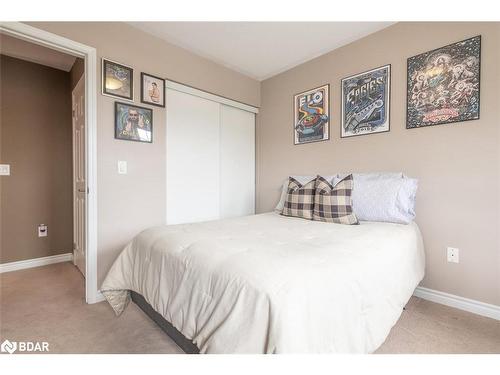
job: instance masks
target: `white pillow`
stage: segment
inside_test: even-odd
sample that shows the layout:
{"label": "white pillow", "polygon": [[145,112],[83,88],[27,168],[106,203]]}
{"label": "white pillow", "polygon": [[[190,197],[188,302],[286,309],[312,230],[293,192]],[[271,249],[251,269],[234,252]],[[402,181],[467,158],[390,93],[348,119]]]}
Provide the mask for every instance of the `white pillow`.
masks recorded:
{"label": "white pillow", "polygon": [[[401,173],[371,173],[369,174],[353,174],[354,185],[352,194],[353,208],[355,214],[359,220],[368,221],[377,221],[407,224],[411,222],[415,217],[415,203],[418,180],[406,177]],[[333,180],[335,184],[341,179],[342,175]]]}
{"label": "white pillow", "polygon": [[[286,197],[288,185],[289,178],[287,177],[284,181],[282,185],[280,200],[279,201],[275,208],[275,211],[281,212],[283,210],[284,204]],[[317,175],[313,175],[315,176],[289,176],[295,179],[300,183],[303,185],[315,179],[316,179]],[[329,182],[333,184],[335,179],[337,175],[325,176],[321,176],[326,179]],[[334,182],[336,183],[340,180],[336,181]]]}

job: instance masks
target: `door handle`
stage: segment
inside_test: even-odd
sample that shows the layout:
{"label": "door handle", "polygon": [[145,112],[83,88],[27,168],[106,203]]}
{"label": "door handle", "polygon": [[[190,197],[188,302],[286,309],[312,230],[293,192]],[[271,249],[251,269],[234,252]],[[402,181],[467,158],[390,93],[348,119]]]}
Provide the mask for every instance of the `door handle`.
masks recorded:
{"label": "door handle", "polygon": [[78,192],[83,193],[87,192],[86,191],[86,189],[78,189]]}

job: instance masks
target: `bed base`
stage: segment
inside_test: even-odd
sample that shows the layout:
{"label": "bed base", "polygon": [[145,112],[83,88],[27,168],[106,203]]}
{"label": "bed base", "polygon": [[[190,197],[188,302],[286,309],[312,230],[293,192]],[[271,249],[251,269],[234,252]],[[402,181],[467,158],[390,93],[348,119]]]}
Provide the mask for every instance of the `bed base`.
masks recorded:
{"label": "bed base", "polygon": [[199,354],[200,350],[192,341],[188,339],[169,322],[153,309],[151,305],[146,301],[142,295],[133,291],[130,291],[132,301],[150,318],[179,346],[185,353],[190,354]]}

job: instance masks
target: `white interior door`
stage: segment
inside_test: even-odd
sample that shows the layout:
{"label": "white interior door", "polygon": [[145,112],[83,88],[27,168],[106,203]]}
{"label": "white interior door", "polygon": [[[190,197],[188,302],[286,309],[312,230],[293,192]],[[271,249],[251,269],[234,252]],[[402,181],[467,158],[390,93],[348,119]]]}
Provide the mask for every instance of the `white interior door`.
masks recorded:
{"label": "white interior door", "polygon": [[226,218],[255,214],[255,114],[247,111],[230,106],[225,105],[221,105],[220,156],[220,218]]}
{"label": "white interior door", "polygon": [[85,212],[86,192],[85,169],[85,90],[84,77],[82,77],[72,92],[72,112],[73,134],[73,236],[74,247],[73,252],[73,262],[85,277],[86,266],[85,253],[86,246],[85,241]]}
{"label": "white interior door", "polygon": [[219,219],[219,206],[219,117],[220,107],[218,103],[192,95],[171,89],[167,89],[166,100],[167,112],[166,141],[167,155],[166,159],[167,193],[166,206],[167,218],[167,224],[174,224]]}

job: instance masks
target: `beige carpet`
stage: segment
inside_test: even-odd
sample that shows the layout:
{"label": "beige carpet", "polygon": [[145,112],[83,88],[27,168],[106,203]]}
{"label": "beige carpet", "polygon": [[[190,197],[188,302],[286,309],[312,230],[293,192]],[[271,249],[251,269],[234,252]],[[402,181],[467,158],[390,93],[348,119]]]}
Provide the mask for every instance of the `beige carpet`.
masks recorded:
{"label": "beige carpet", "polygon": [[[84,288],[83,277],[71,263],[61,263],[43,267],[1,274],[0,279],[0,342],[6,339],[17,341],[49,341],[51,353],[183,353],[135,304],[131,304],[121,317],[116,317],[106,302],[87,306],[84,302]],[[403,314],[385,342],[376,353],[500,353],[500,322],[468,313],[416,298],[412,298]]]}

